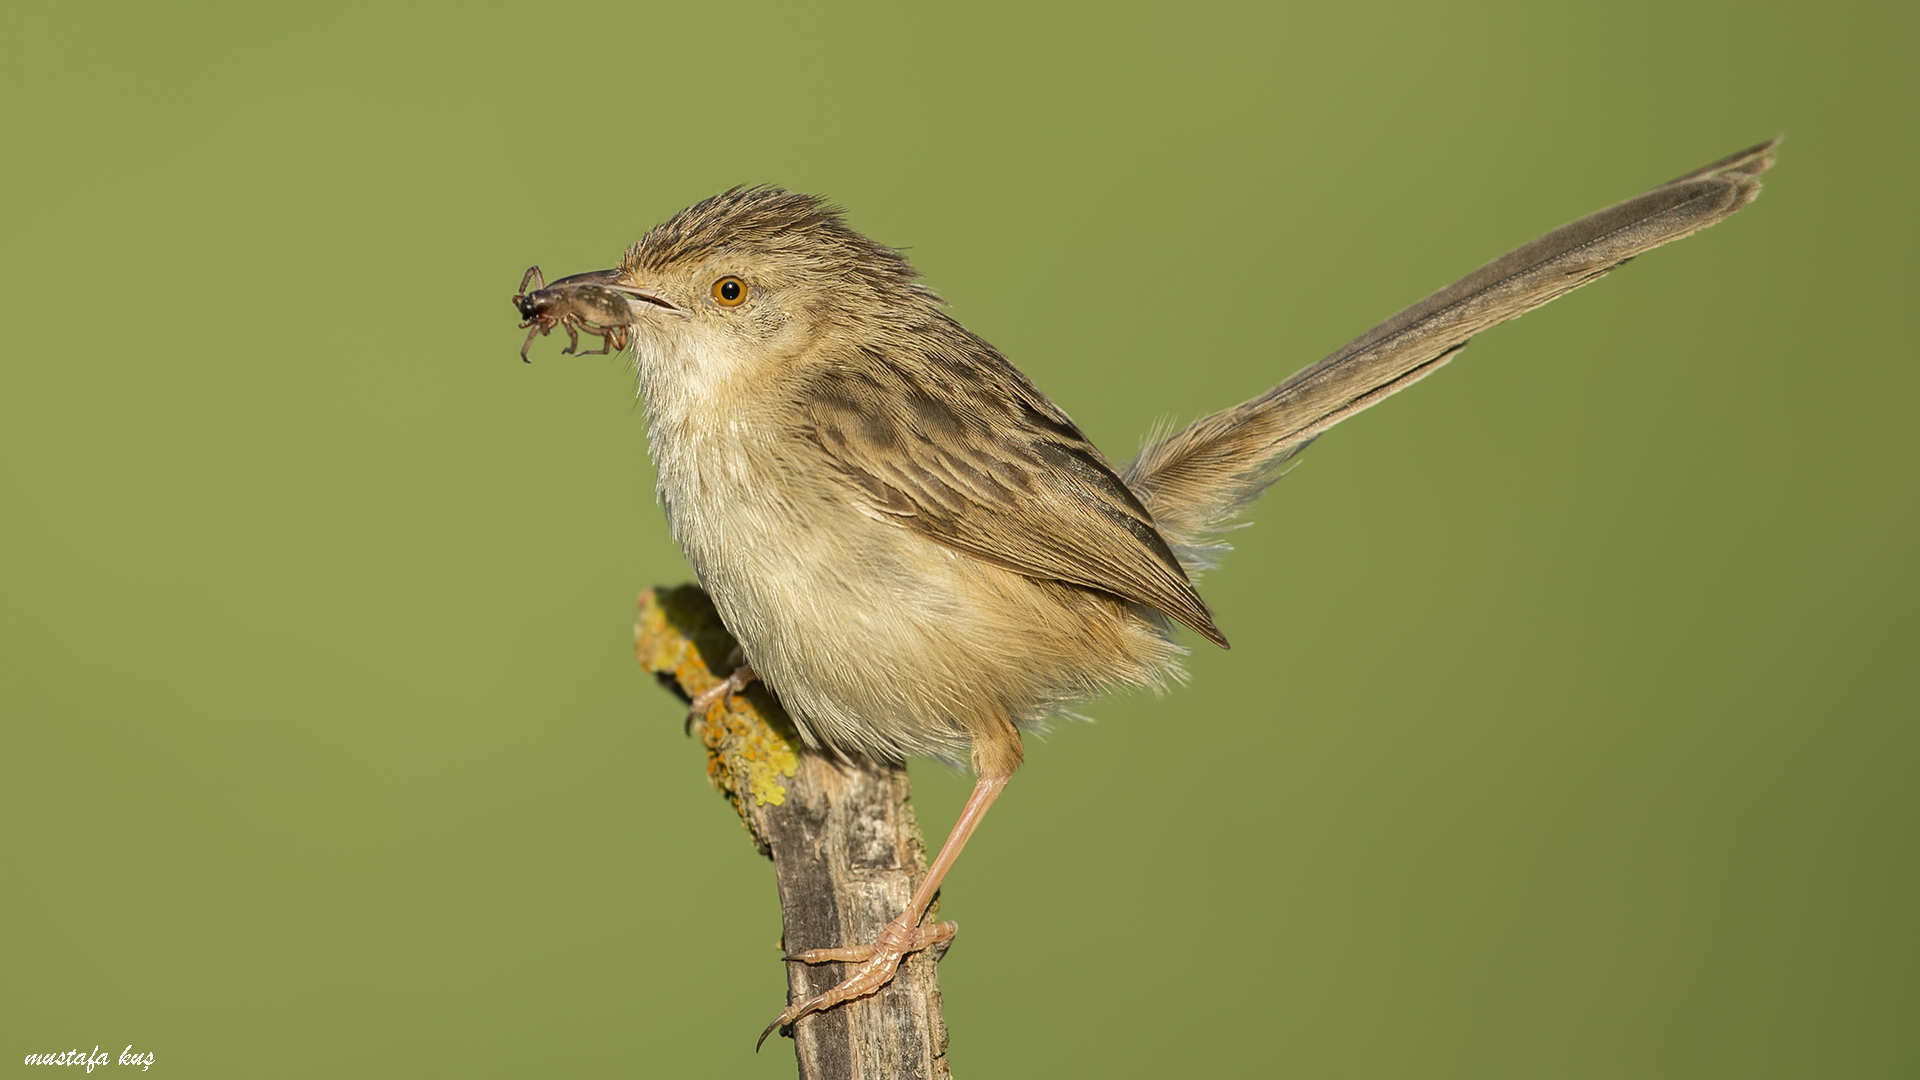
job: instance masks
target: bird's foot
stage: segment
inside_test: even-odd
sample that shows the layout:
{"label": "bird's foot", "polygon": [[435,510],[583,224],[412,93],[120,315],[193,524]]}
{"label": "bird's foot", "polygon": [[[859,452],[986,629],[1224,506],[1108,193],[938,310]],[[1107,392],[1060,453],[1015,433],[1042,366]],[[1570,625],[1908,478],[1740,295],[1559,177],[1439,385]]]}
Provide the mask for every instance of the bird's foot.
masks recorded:
{"label": "bird's foot", "polygon": [[742,692],[759,677],[747,661],[742,649],[736,645],[729,657],[729,663],[733,670],[729,675],[692,698],[686,722],[686,729],[689,733],[695,720],[704,717],[715,703],[723,702],[727,707],[731,707],[733,697]]}
{"label": "bird's foot", "polygon": [[949,921],[917,926],[916,913],[909,911],[889,923],[873,944],[806,950],[785,956],[786,960],[811,964],[838,962],[856,965],[838,985],[810,999],[790,1004],[761,1034],[755,1050],[777,1029],[786,1028],[805,1016],[878,991],[892,980],[901,961],[911,953],[950,942],[957,932],[957,924]]}

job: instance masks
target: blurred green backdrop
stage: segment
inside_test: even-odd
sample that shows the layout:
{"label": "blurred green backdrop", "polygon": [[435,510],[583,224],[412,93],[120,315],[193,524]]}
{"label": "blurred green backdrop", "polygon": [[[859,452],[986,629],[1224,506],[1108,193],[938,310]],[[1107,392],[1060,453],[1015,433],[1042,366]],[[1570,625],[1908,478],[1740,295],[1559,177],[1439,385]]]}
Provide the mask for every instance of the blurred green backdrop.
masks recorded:
{"label": "blurred green backdrop", "polygon": [[[754,1057],[751,1038],[783,1002],[773,886],[662,694],[630,658],[633,594],[690,578],[653,504],[641,417],[623,360],[561,358],[549,337],[523,367],[508,295],[531,262],[555,276],[608,266],[648,225],[727,185],[767,181],[835,196],[861,230],[909,252],[965,323],[1002,347],[1119,459],[1151,425],[1237,402],[1514,243],[1775,133],[1790,137],[1758,204],[1478,343],[1441,376],[1323,438],[1204,584],[1235,650],[1196,649],[1191,686],[1170,698],[1110,700],[1039,744],[945,892],[964,933],[942,968],[957,1074],[970,1077],[1234,1075],[1503,1077],[1912,1076],[1920,1068],[1915,681],[1915,401],[1912,4],[1632,3],[1593,7],[1505,4],[851,7],[830,5],[28,6],[11,15],[5,290],[13,317],[0,401],[5,533],[0,1052],[134,1045],[174,1075],[792,1075],[787,1043]],[[968,778],[920,762],[918,804],[930,838],[945,834]]]}

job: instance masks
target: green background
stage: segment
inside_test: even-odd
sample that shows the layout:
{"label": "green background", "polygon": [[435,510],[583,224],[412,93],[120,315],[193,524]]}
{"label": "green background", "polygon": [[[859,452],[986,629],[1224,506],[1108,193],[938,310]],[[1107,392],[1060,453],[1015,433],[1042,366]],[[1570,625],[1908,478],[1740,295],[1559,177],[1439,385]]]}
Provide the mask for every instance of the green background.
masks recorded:
{"label": "green background", "polygon": [[[1602,4],[1132,6],[510,5],[195,8],[28,5],[9,16],[5,362],[0,368],[5,537],[0,813],[0,1052],[133,1045],[174,1075],[792,1075],[789,1044],[750,1047],[783,1000],[772,875],[713,791],[675,705],[631,660],[633,594],[690,578],[653,503],[642,421],[623,360],[562,358],[549,337],[524,367],[508,295],[531,262],[555,276],[606,267],[651,224],[728,185],[765,181],[832,195],[860,229],[909,253],[966,324],[1001,347],[1118,459],[1152,426],[1240,401],[1513,244],[1775,133],[1789,136],[1763,198],[1736,218],[1479,341],[1442,375],[1327,435],[1261,506],[1205,589],[1235,649],[1195,648],[1190,686],[1168,697],[1112,699],[1039,742],[945,890],[963,934],[941,971],[961,1077],[1272,1075],[1329,1077],[1912,1076],[1920,1069],[1915,666],[1916,507],[1913,4]],[[916,762],[922,824],[943,836],[969,779]]]}

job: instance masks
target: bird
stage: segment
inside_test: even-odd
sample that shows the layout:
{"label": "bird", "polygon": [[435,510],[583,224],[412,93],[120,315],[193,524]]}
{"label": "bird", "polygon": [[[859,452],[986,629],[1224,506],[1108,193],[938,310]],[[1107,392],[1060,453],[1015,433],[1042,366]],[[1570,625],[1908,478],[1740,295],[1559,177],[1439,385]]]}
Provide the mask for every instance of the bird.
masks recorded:
{"label": "bird", "polygon": [[808,746],[891,762],[922,755],[970,763],[976,782],[960,816],[908,905],[873,941],[794,953],[788,960],[851,964],[837,987],[789,1005],[760,1036],[886,986],[905,955],[952,939],[954,924],[921,922],[945,876],[1023,759],[1022,732],[1116,687],[1161,688],[1180,676],[1179,625],[1224,649],[1229,643],[1193,582],[1226,550],[1220,534],[1322,431],[1439,371],[1478,333],[1589,283],[1641,253],[1719,222],[1754,199],[1779,139],[1741,151],[1551,232],[1434,293],[1261,394],[1150,442],[1131,463],[1114,465],[1058,406],[988,342],[962,327],[901,252],[856,232],[828,200],[772,186],[739,186],[693,205],[645,233],[614,269],[569,277],[552,288],[593,288],[592,306],[560,294],[515,296],[516,306],[593,310],[598,335],[630,341],[661,503],[673,536],[741,648],[744,661],[713,694],[734,693],[757,677],[777,695]]}

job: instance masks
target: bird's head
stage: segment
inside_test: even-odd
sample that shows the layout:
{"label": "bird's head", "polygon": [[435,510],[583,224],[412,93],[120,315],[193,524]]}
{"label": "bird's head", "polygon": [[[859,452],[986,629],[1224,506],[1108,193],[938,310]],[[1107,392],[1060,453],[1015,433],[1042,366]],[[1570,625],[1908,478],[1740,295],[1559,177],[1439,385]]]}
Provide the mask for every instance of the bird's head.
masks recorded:
{"label": "bird's head", "polygon": [[772,188],[736,188],[690,207],[650,231],[625,254],[618,278],[606,286],[626,296],[632,306],[635,359],[646,382],[679,375],[704,383],[748,373],[814,353],[824,340],[840,345],[885,338],[891,330],[924,320],[940,307],[939,297],[917,282],[918,274],[898,251],[872,241],[845,225],[838,210],[818,197]]}

